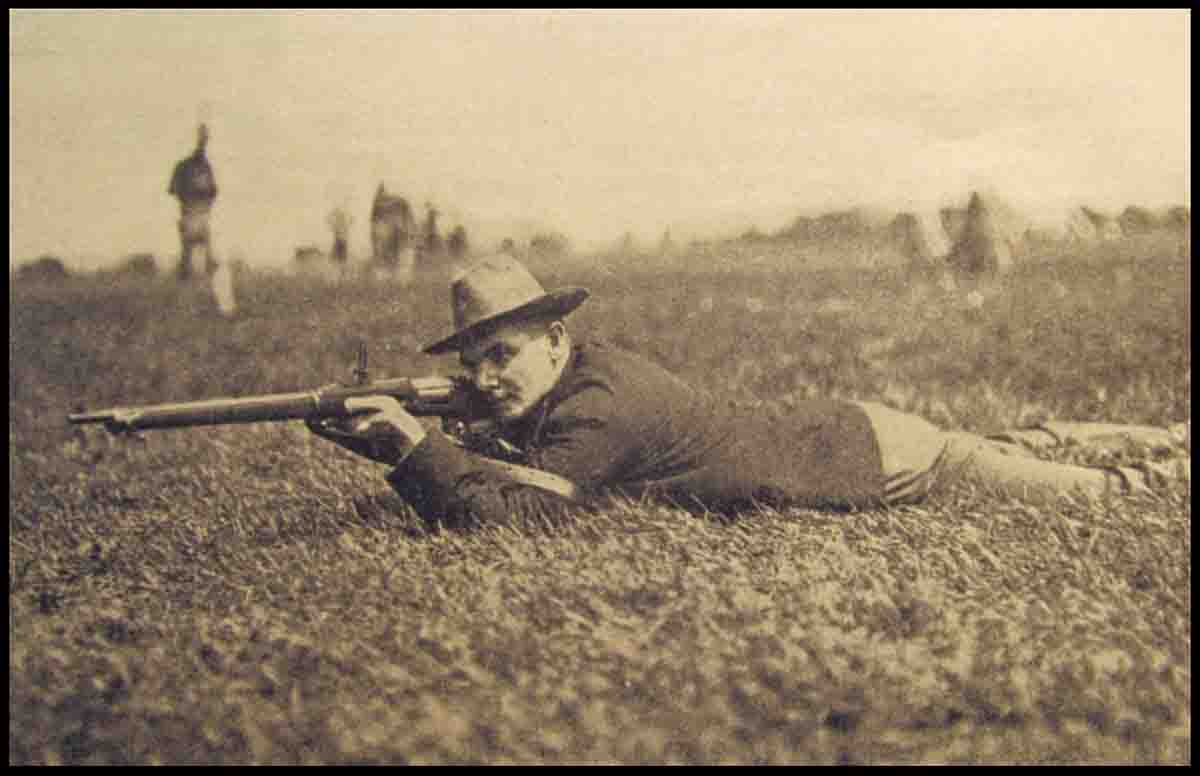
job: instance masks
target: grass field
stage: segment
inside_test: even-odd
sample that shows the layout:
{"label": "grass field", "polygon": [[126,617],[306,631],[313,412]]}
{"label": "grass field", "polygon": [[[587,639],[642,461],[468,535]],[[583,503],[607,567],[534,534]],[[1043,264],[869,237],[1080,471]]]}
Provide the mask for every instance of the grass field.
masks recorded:
{"label": "grass field", "polygon": [[[128,440],[68,427],[64,416],[75,409],[296,390],[348,378],[357,342],[367,341],[377,377],[450,371],[454,363],[420,357],[419,348],[449,330],[445,280],[429,279],[406,291],[362,284],[337,286],[243,274],[238,316],[223,320],[195,290],[79,278],[61,286],[18,285],[10,289],[10,763],[1190,763],[1190,485],[1141,499],[1011,499],[961,485],[920,507],[841,514],[763,510],[728,524],[650,504],[630,504],[544,532],[491,528],[468,534],[430,531],[389,497],[383,469],[309,435],[301,423],[153,432]],[[594,293],[572,324],[647,355],[699,384],[743,399],[782,402],[818,395],[878,400],[954,428],[984,431],[1052,418],[1162,424],[1191,418],[1190,264],[1170,244],[1128,241],[1027,268],[973,301],[887,270],[803,272],[779,267],[710,269],[628,262],[535,268],[547,285],[582,284]],[[1108,462],[1152,455],[1137,450],[1117,453]],[[1061,459],[1100,461],[1068,448]]]}

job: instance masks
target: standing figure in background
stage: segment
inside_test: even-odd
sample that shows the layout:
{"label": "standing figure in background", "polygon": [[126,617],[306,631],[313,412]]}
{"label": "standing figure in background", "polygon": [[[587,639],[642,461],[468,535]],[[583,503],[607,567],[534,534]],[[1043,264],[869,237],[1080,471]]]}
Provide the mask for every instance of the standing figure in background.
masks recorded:
{"label": "standing figure in background", "polygon": [[176,163],[167,192],[180,200],[181,215],[178,225],[181,242],[179,277],[186,280],[191,274],[195,252],[199,247],[204,252],[206,272],[211,273],[215,268],[216,263],[212,253],[209,218],[218,190],[213,171],[206,155],[208,132],[206,125],[202,123],[198,129],[197,145],[194,153]]}
{"label": "standing figure in background", "polygon": [[466,258],[470,250],[469,242],[465,228],[461,225],[457,225],[450,233],[446,241],[446,250],[450,259],[457,262]]}
{"label": "standing figure in background", "polygon": [[440,213],[432,203],[426,202],[426,208],[427,212],[423,230],[421,246],[422,258],[429,263],[444,253],[445,246],[438,227],[438,217]]}
{"label": "standing figure in background", "polygon": [[338,269],[344,271],[348,260],[348,234],[353,218],[341,207],[333,209],[328,218],[328,223],[332,230],[334,237],[331,255],[331,260]]}
{"label": "standing figure in background", "polygon": [[388,194],[382,181],[376,192],[371,211],[372,262],[375,269],[382,270],[396,280],[405,283],[410,282],[413,272],[416,227],[411,207],[405,197]]}

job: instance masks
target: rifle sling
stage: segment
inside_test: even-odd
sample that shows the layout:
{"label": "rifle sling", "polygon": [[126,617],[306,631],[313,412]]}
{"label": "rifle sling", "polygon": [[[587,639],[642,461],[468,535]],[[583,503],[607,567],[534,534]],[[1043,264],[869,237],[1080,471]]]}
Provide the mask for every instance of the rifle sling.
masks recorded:
{"label": "rifle sling", "polygon": [[487,459],[488,464],[513,481],[522,484],[538,488],[555,494],[569,501],[577,503],[582,501],[580,490],[576,484],[561,476],[542,470],[494,459]]}

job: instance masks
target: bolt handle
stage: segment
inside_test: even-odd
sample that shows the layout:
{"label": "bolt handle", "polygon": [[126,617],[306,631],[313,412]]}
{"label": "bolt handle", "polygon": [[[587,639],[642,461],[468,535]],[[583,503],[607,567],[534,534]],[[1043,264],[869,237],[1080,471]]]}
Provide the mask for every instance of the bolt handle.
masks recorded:
{"label": "bolt handle", "polygon": [[360,342],[358,346],[357,355],[357,364],[353,371],[354,381],[356,385],[364,385],[370,382],[370,375],[368,367],[368,356],[366,342]]}

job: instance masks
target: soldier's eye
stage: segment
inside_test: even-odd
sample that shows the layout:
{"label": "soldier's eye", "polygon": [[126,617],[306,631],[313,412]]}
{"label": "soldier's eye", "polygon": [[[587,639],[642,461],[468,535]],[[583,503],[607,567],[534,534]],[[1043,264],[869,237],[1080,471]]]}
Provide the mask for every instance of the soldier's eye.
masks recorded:
{"label": "soldier's eye", "polygon": [[500,368],[508,364],[517,353],[514,349],[505,345],[497,345],[489,351],[488,358]]}

